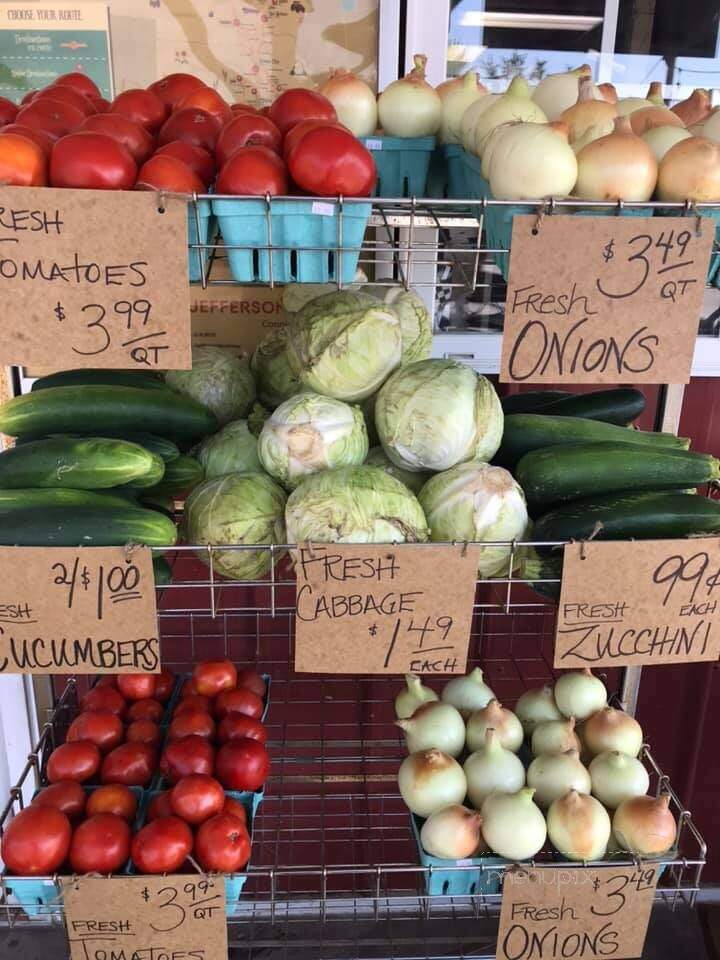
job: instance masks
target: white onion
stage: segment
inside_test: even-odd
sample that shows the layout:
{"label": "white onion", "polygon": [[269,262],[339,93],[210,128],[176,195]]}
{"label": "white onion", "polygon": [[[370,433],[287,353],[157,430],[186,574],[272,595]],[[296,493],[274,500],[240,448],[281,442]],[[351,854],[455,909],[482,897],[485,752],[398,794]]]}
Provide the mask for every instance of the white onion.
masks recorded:
{"label": "white onion", "polygon": [[588,752],[594,756],[604,752],[614,750],[632,757],[636,757],[640,751],[643,741],[643,735],[641,725],[633,717],[623,711],[608,706],[597,712],[587,719],[583,728],[583,739]]}
{"label": "white onion", "polygon": [[438,700],[438,695],[431,689],[423,685],[420,677],[410,674],[405,674],[406,688],[399,693],[395,699],[395,711],[398,719],[405,719],[412,716],[416,709],[424,703]]}
{"label": "white onion", "polygon": [[423,824],[420,835],[422,846],[428,855],[440,858],[454,860],[472,857],[485,846],[481,830],[482,818],[479,812],[471,810],[459,804],[454,804],[435,811]]}
{"label": "white onion", "polygon": [[391,83],[378,97],[378,114],[380,125],[385,133],[394,136],[407,138],[433,135],[438,131],[442,118],[442,100],[438,93],[425,79],[426,56],[418,54],[414,56],[415,67],[406,76]]}
{"label": "white onion", "polygon": [[543,123],[548,119],[540,108],[530,97],[530,89],[526,81],[520,77],[515,77],[510,84],[505,94],[499,97],[489,105],[487,109],[480,113],[474,128],[475,146],[475,152],[478,156],[482,157],[487,139],[494,128],[502,124],[511,123],[521,121],[528,123]]}
{"label": "white onion", "polygon": [[574,717],[578,720],[582,720],[604,707],[607,702],[607,691],[602,681],[591,673],[589,667],[579,671],[573,671],[562,674],[555,682],[554,691],[555,702],[561,714],[567,717]]}
{"label": "white onion", "polygon": [[614,119],[617,115],[617,110],[615,105],[604,100],[596,98],[591,79],[587,77],[581,77],[577,102],[562,113],[561,120],[568,125],[568,139],[571,145],[587,136],[588,130],[593,129],[593,138],[596,139],[611,132],[614,126]]}
{"label": "white onion", "polygon": [[329,99],[335,108],[339,121],[358,137],[370,136],[376,129],[378,116],[376,96],[368,84],[346,69],[332,70],[329,78],[319,88],[319,92]]}
{"label": "white onion", "polygon": [[647,99],[654,105],[664,107],[665,105],[663,94],[663,84],[659,81],[652,81],[649,86],[647,95]]}
{"label": "white onion", "polygon": [[473,711],[481,709],[487,705],[495,696],[494,692],[483,682],[483,671],[479,668],[474,668],[468,675],[454,678],[447,683],[441,693],[441,701],[453,704],[466,719]]}
{"label": "white onion", "polygon": [[618,116],[613,132],[586,145],[577,153],[578,173],[575,194],[580,199],[601,200],[647,201],[653,195],[657,178],[657,163],[649,146],[633,132],[628,117]]}
{"label": "white onion", "polygon": [[677,143],[692,136],[688,130],[672,126],[661,126],[657,127],[652,127],[642,134],[642,138],[650,147],[659,165],[665,154]]}
{"label": "white onion", "polygon": [[401,796],[411,812],[425,818],[435,811],[450,804],[461,803],[465,798],[467,787],[466,778],[462,768],[456,760],[438,750],[428,750],[412,754],[403,760],[398,772],[398,784]]}
{"label": "white onion", "polygon": [[538,756],[547,753],[561,753],[574,748],[580,753],[582,748],[580,741],[575,731],[575,719],[571,717],[563,720],[548,721],[538,725],[533,732],[531,742],[531,749],[534,756]]}
{"label": "white onion", "polygon": [[644,795],[649,787],[649,775],[642,763],[637,759],[616,751],[606,751],[595,757],[590,764],[589,769],[592,785],[591,793],[608,808],[614,809],[624,800],[630,797]]}
{"label": "white onion", "polygon": [[591,790],[591,776],[579,760],[579,754],[575,748],[561,753],[543,754],[535,758],[530,765],[527,772],[527,784],[536,789],[535,802],[543,809],[547,809],[553,801],[564,796],[571,790],[584,794],[589,794]]}
{"label": "white onion", "polygon": [[465,111],[461,119],[460,136],[461,142],[465,150],[471,153],[475,154],[475,128],[478,121],[483,112],[489,108],[493,103],[499,99],[500,94],[487,94],[472,103]]}
{"label": "white onion", "polygon": [[636,111],[653,105],[647,98],[630,97],[617,100],[618,116],[628,116]]}
{"label": "white onion", "polygon": [[537,726],[541,723],[553,720],[561,720],[562,716],[555,701],[552,687],[546,685],[541,688],[537,688],[526,691],[518,700],[515,708],[515,712],[527,736],[531,736]]}
{"label": "white onion", "polygon": [[[657,190],[659,199],[674,202],[683,202],[690,199],[699,202],[720,200],[720,145],[704,137],[692,137],[678,143],[666,153],[659,167]],[[705,124],[706,129],[710,121]]]}
{"label": "white onion", "polygon": [[663,106],[651,106],[633,112],[628,118],[633,132],[640,136],[649,129],[666,126],[681,128],[685,127],[682,121],[672,110]]}
{"label": "white onion", "polygon": [[453,757],[459,756],[465,745],[465,724],[458,710],[449,703],[429,702],[419,706],[410,718],[397,720],[396,725],[405,731],[406,744],[409,754],[425,750],[436,749]]}
{"label": "white onion", "polygon": [[495,199],[508,199],[524,201],[533,201],[553,197],[565,197],[573,191],[577,177],[577,163],[575,155],[567,140],[567,126],[559,122],[549,124],[520,122],[508,124],[495,129],[501,131],[492,149],[492,156],[489,166],[489,180],[492,194]]}
{"label": "white onion", "polygon": [[513,752],[518,752],[523,741],[523,728],[515,714],[502,706],[497,699],[492,699],[485,707],[472,713],[468,719],[466,737],[467,748],[471,752],[481,749],[485,742],[486,732],[489,728],[493,728],[500,743],[504,748]]}
{"label": "white onion", "polygon": [[703,127],[702,136],[716,143],[720,142],[720,108],[710,114],[703,123]]}
{"label": "white onion", "polygon": [[446,143],[460,143],[462,119],[468,107],[479,99],[487,95],[487,89],[473,72],[468,72],[461,78],[457,78],[460,82],[455,85],[449,86],[442,90],[438,86],[436,90],[441,95],[443,113],[439,136],[440,141]]}
{"label": "white onion", "polygon": [[573,861],[595,861],[604,857],[611,834],[611,823],[608,814],[600,802],[593,797],[572,790],[564,796],[553,801],[547,813],[547,828],[550,841],[562,855]]}
{"label": "white onion", "polygon": [[534,789],[524,788],[514,793],[493,793],[484,803],[481,811],[483,819],[482,828],[484,838],[490,848],[500,856],[513,861],[525,860],[534,857],[544,845],[547,834],[545,818],[533,800]]}
{"label": "white onion", "polygon": [[466,760],[463,767],[467,781],[468,796],[473,805],[478,808],[493,791],[515,792],[525,785],[525,769],[516,754],[502,746],[494,730],[490,728],[486,731],[485,744],[470,755]]}
{"label": "white onion", "polygon": [[541,80],[533,93],[533,101],[537,103],[549,120],[559,119],[562,113],[577,102],[578,96],[579,82],[582,77],[591,77],[591,68],[587,65],[583,65],[568,72],[549,75]]}
{"label": "white onion", "polygon": [[691,95],[685,100],[674,105],[671,110],[676,113],[686,127],[690,127],[705,122],[712,112],[711,98],[707,90],[701,89],[695,89]]}
{"label": "white onion", "polygon": [[659,797],[643,796],[632,797],[621,802],[614,814],[612,824],[613,831],[620,847],[627,852],[640,856],[658,856],[668,851],[675,844],[677,829],[675,820],[669,809],[670,798],[667,793]]}
{"label": "white onion", "polygon": [[597,85],[597,90],[600,97],[610,104],[618,104],[618,97],[616,88],[611,82],[605,82]]}

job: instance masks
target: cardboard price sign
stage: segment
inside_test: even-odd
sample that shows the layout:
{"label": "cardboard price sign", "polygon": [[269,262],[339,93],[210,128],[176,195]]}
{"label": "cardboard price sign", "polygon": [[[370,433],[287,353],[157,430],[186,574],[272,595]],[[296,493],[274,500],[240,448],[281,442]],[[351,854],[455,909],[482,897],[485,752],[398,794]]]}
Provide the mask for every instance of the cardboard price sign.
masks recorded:
{"label": "cardboard price sign", "polygon": [[637,867],[599,868],[578,867],[512,868],[505,872],[497,951],[497,960],[567,960],[571,958],[636,958],[641,956],[658,878],[656,865],[641,864]]}
{"label": "cardboard price sign", "polygon": [[226,892],[223,877],[172,876],[130,876],[126,877],[61,879],[71,960],[107,960],[111,958],[181,958],[185,960],[218,960],[228,955],[226,919]]}
{"label": "cardboard price sign", "polygon": [[162,207],[153,192],[72,190],[44,188],[0,188],[0,294],[11,306],[0,327],[0,363],[56,369],[91,368],[152,369],[187,369],[191,366],[187,230],[187,202],[177,198],[163,198]]}
{"label": "cardboard price sign", "polygon": [[157,614],[151,551],[148,547],[136,546],[129,549],[121,547],[46,548],[26,547],[0,547],[0,673],[74,673],[78,674],[160,672],[160,660]]}
{"label": "cardboard price sign", "polygon": [[720,620],[718,604],[720,597],[720,538],[696,538],[687,540],[630,541],[573,543],[565,546],[562,583],[556,629],[554,663],[555,667],[629,666],[717,660],[720,656]]}
{"label": "cardboard price sign", "polygon": [[352,674],[465,673],[478,567],[478,546],[416,544],[392,545],[341,544],[325,545],[307,544],[294,551],[297,579],[295,671]]}
{"label": "cardboard price sign", "polygon": [[501,382],[566,383],[688,383],[714,232],[714,222],[706,218],[587,217],[562,215],[545,217],[539,222],[537,216],[515,216],[513,224],[500,377]]}

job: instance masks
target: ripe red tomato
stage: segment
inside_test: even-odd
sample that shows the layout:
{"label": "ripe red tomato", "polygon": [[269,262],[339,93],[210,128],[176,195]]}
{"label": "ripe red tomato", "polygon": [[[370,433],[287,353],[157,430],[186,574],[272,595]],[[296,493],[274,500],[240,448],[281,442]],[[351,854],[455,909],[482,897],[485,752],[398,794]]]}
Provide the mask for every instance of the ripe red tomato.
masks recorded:
{"label": "ripe red tomato", "polygon": [[195,685],[194,679],[191,677],[184,681],[180,691],[180,699],[183,700],[190,696],[198,695],[198,691]]}
{"label": "ripe red tomato", "polygon": [[19,109],[17,105],[5,97],[0,97],[0,128],[12,123],[13,123]]}
{"label": "ripe red tomato", "polygon": [[284,135],[296,124],[307,119],[337,120],[337,114],[330,100],[315,91],[299,88],[284,90],[270,106],[268,114]]}
{"label": "ripe red tomato", "polygon": [[236,712],[227,714],[220,722],[217,729],[217,738],[220,743],[224,743],[228,741],[249,738],[265,744],[267,740],[267,731],[263,724],[257,719]]}
{"label": "ripe red tomato", "polygon": [[92,79],[82,72],[75,71],[62,75],[53,84],[71,87],[82,94],[89,97],[99,97],[101,92]]}
{"label": "ripe red tomato", "polygon": [[56,85],[51,85],[37,95],[34,102],[47,98],[69,104],[77,109],[85,116],[94,115],[97,111],[95,107],[89,99],[70,86]]}
{"label": "ripe red tomato", "polygon": [[369,196],[376,182],[376,167],[371,153],[348,131],[327,126],[308,131],[292,151],[288,159],[289,171],[295,183],[308,192],[323,196]]}
{"label": "ripe red tomato", "polygon": [[131,846],[131,855],[138,872],[148,874],[172,873],[179,870],[192,850],[193,840],[192,832],[187,824],[178,817],[172,816],[157,819],[143,827],[133,838]]}
{"label": "ripe red tomato", "polygon": [[25,137],[38,145],[43,151],[47,158],[49,158],[54,142],[54,140],[44,132],[18,123],[12,123],[3,127],[0,133],[3,135],[11,133]]}
{"label": "ripe red tomato", "polygon": [[155,746],[159,746],[161,739],[161,733],[159,725],[151,720],[143,719],[138,719],[129,724],[126,731],[126,741],[131,742],[145,743]]}
{"label": "ripe red tomato", "polygon": [[28,91],[22,98],[20,102],[21,106],[25,105],[33,100],[36,95],[37,95],[40,90],[34,89]]}
{"label": "ripe red tomato", "polygon": [[262,698],[248,688],[237,687],[232,689],[222,691],[215,699],[214,704],[215,716],[220,719],[231,713],[239,713],[257,719],[261,718],[264,708],[264,704]]}
{"label": "ripe red tomato", "polygon": [[191,710],[201,710],[209,714],[212,708],[212,701],[210,697],[199,695],[201,694],[192,694],[179,701],[173,712],[173,717],[183,712]]}
{"label": "ripe red tomato", "polygon": [[169,800],[173,813],[192,825],[199,824],[222,811],[225,801],[225,793],[221,784],[212,776],[195,774],[183,778],[171,789]]}
{"label": "ripe red tomato", "polygon": [[152,778],[157,758],[157,751],[148,743],[128,742],[117,747],[103,758],[100,774],[100,783],[105,784],[119,783],[130,786],[147,786]]}
{"label": "ripe red tomato", "polygon": [[140,700],[154,697],[157,682],[154,674],[141,673],[137,674],[120,674],[117,678],[117,687],[121,694],[128,700]]}
{"label": "ripe red tomato", "polygon": [[4,128],[0,132],[0,181],[6,184],[16,186],[45,186],[47,182],[47,155],[40,146],[27,136],[9,133]]}
{"label": "ripe red tomato", "polygon": [[71,820],[77,820],[85,813],[87,796],[83,788],[77,781],[59,781],[48,786],[41,790],[32,800],[33,805],[54,807],[62,812]]}
{"label": "ripe red tomato", "polygon": [[117,675],[113,674],[105,674],[98,678],[96,682],[93,686],[96,687],[100,687],[107,686],[117,688]]}
{"label": "ripe red tomato", "polygon": [[172,672],[164,668],[160,673],[155,675],[156,681],[156,686],[154,696],[155,699],[165,703],[171,696],[175,687],[176,678]]}
{"label": "ripe red tomato", "polygon": [[163,705],[156,699],[143,699],[134,701],[130,706],[127,712],[127,717],[128,721],[145,720],[150,720],[158,724],[162,719],[164,712]]}
{"label": "ripe red tomato", "polygon": [[194,854],[203,870],[231,873],[241,870],[249,861],[251,846],[249,835],[244,822],[228,813],[220,813],[201,824],[195,837]]}
{"label": "ripe red tomato", "polygon": [[194,710],[186,709],[175,715],[169,726],[167,735],[170,740],[194,735],[211,739],[215,732],[215,722],[209,713],[203,710]]}
{"label": "ripe red tomato", "polygon": [[339,122],[311,119],[302,121],[289,130],[284,139],[282,153],[286,163],[292,151],[306,134],[311,130],[323,127],[335,127],[339,129],[347,129]]}
{"label": "ripe red tomato", "polygon": [[272,121],[257,114],[241,113],[233,117],[222,129],[216,145],[216,156],[218,164],[221,168],[238,148],[249,146],[261,145],[279,154],[282,146],[282,136],[279,130]]}
{"label": "ripe red tomato", "polygon": [[145,128],[120,114],[96,114],[87,118],[81,126],[79,130],[105,134],[124,146],[139,166],[152,154],[154,146],[154,140]]}
{"label": "ripe red tomato", "polygon": [[102,813],[110,813],[121,817],[131,824],[136,816],[137,808],[136,796],[126,784],[108,784],[99,787],[93,791],[87,799],[86,811],[87,817]]}
{"label": "ripe red tomato", "polygon": [[267,194],[274,195],[284,195],[288,193],[289,185],[287,170],[283,161],[277,154],[264,146],[241,147],[232,156],[221,170],[216,182],[216,192],[220,195],[245,195],[262,196]]}
{"label": "ripe red tomato", "polygon": [[171,74],[151,84],[148,89],[161,99],[171,111],[175,110],[181,101],[193,91],[206,85],[198,78],[189,74],[180,72]]}
{"label": "ripe red tomato", "polygon": [[148,806],[146,815],[148,823],[161,817],[168,817],[174,815],[170,802],[170,790],[166,790],[155,795],[151,800]]}
{"label": "ripe red tomato", "polygon": [[15,119],[18,123],[43,131],[55,141],[77,129],[84,122],[85,114],[69,104],[46,97],[34,100],[19,111]]}
{"label": "ripe red tomato", "polygon": [[124,738],[123,723],[117,715],[107,711],[86,711],[79,714],[73,721],[68,730],[66,738],[68,742],[83,741],[88,741],[95,744],[102,753],[107,753],[122,742]]}
{"label": "ripe red tomato", "polygon": [[73,780],[81,783],[92,779],[96,774],[100,766],[101,756],[99,749],[95,744],[88,741],[79,741],[60,745],[53,750],[48,759],[46,772],[48,781],[52,783],[67,780]]}
{"label": "ripe red tomato", "polygon": [[197,692],[202,695],[215,698],[221,691],[235,687],[237,678],[237,672],[235,666],[228,660],[218,660],[216,661],[204,661],[196,664],[193,673],[193,678]]}
{"label": "ripe red tomato", "polygon": [[111,102],[102,96],[90,96],[89,98],[92,104],[95,106],[96,110],[99,114],[103,114],[109,112],[111,107]]}
{"label": "ripe red tomato", "polygon": [[245,790],[254,791],[260,788],[266,781],[270,771],[270,759],[265,746],[255,739],[231,740],[222,745],[216,754],[215,774],[226,789],[241,791]]}
{"label": "ripe red tomato", "polygon": [[219,119],[205,111],[192,108],[185,108],[174,112],[164,124],[158,134],[157,142],[159,147],[177,140],[203,148],[213,153],[222,125]]}
{"label": "ripe red tomato", "polygon": [[167,743],[163,751],[160,761],[160,770],[163,777],[173,784],[182,778],[194,774],[204,774],[211,775],[213,771],[214,749],[210,743],[205,737],[190,735]]}
{"label": "ripe red tomato", "polygon": [[243,669],[237,671],[237,686],[249,689],[256,693],[259,697],[264,698],[266,693],[266,683],[262,676],[253,670],[247,669]]}
{"label": "ripe red tomato", "polygon": [[95,872],[107,874],[117,871],[129,859],[131,839],[130,827],[125,819],[112,813],[99,813],[87,819],[76,828],[72,837],[69,853],[70,864],[73,871],[80,874]]}
{"label": "ripe red tomato", "polygon": [[126,90],[115,98],[111,105],[110,112],[120,114],[141,125],[151,133],[157,132],[166,120],[168,113],[168,109],[165,103],[151,91],[137,88]]}
{"label": "ripe red tomato", "polygon": [[210,185],[215,177],[216,167],[214,159],[207,150],[181,141],[174,141],[159,148],[155,154],[159,156],[171,156],[187,164],[197,175],[202,181],[206,187]]}
{"label": "ripe red tomato", "polygon": [[[50,181],[52,186],[88,189],[131,189],[135,182],[138,167],[128,151],[119,143],[107,135],[85,131],[71,134],[61,139],[54,146],[50,162]],[[153,687],[143,687],[147,692],[137,695],[134,699],[151,696]],[[123,691],[118,678],[118,688]]]}
{"label": "ripe red tomato", "polygon": [[72,829],[69,819],[59,810],[51,806],[31,805],[17,814],[6,828],[2,840],[0,855],[8,871],[19,875],[39,876],[53,874],[65,861],[70,846]]}
{"label": "ripe red tomato", "polygon": [[175,193],[200,194],[205,193],[205,185],[198,175],[185,163],[171,156],[156,155],[145,162],[139,171],[135,189],[164,190]]}
{"label": "ripe red tomato", "polygon": [[177,109],[186,109],[190,108],[203,110],[216,118],[222,123],[226,123],[231,118],[231,109],[227,102],[212,88],[205,86],[195,89],[179,102]]}
{"label": "ripe red tomato", "polygon": [[250,105],[242,103],[232,103],[230,107],[232,114],[241,114],[245,113],[250,114],[259,114],[263,113]]}
{"label": "ripe red tomato", "polygon": [[100,682],[86,693],[80,701],[81,711],[108,711],[116,714],[121,717],[126,713],[126,701],[114,686]]}

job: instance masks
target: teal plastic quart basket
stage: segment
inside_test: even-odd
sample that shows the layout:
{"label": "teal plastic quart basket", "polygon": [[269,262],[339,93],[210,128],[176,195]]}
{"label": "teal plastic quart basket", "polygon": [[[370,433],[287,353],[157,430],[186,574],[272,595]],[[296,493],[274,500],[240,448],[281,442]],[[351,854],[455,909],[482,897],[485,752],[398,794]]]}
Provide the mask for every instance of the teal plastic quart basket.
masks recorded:
{"label": "teal plastic quart basket", "polygon": [[206,246],[215,239],[217,232],[217,221],[212,212],[210,201],[206,200],[197,200],[197,214],[193,202],[188,204],[188,216],[189,276],[190,282],[200,282],[203,275],[203,262],[206,271],[210,254],[209,250],[200,251],[192,246],[197,243]]}
{"label": "teal plastic quart basket", "polygon": [[361,138],[361,142],[371,153],[375,161],[377,172],[377,182],[373,195],[392,198],[409,197],[422,197],[426,195],[429,168],[436,141],[435,136],[412,138],[404,138],[379,135],[374,137]]}
{"label": "teal plastic quart basket", "polygon": [[432,155],[428,177],[427,196],[448,199],[465,199],[469,197],[465,181],[465,167],[463,159],[464,148],[458,144],[443,144],[437,146]]}
{"label": "teal plastic quart basket", "polygon": [[467,896],[496,894],[500,891],[504,869],[508,864],[508,860],[490,855],[454,861],[430,856],[424,851],[420,838],[420,833],[424,820],[411,813],[411,826],[417,845],[421,864],[429,869],[426,875],[426,888],[429,896]]}

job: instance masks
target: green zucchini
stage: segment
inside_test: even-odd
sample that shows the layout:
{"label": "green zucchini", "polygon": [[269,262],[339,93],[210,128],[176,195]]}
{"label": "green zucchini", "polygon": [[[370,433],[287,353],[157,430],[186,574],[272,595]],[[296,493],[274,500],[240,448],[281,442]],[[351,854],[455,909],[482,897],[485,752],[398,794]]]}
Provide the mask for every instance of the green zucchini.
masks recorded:
{"label": "green zucchini", "polygon": [[0,431],[12,437],[43,436],[51,434],[80,432],[100,436],[105,432],[135,432],[141,426],[150,433],[188,440],[218,431],[218,423],[213,413],[204,406],[171,390],[150,390],[134,387],[94,385],[54,387],[11,399],[0,408]]}
{"label": "green zucchini", "polygon": [[24,546],[73,546],[92,545],[96,546],[123,545],[130,542],[156,546],[172,546],[177,540],[177,529],[169,518],[156,511],[126,505],[109,507],[85,506],[55,506],[0,509],[0,544]]}
{"label": "green zucchini", "polygon": [[504,414],[541,412],[545,407],[559,400],[570,398],[574,395],[568,392],[546,390],[548,391],[531,391],[509,395],[500,399]]}
{"label": "green zucchini", "polygon": [[138,481],[150,474],[161,459],[138,445],[120,440],[93,437],[77,439],[57,438],[37,441],[9,449],[0,454],[0,488],[26,488],[31,487],[50,488],[101,489]]}
{"label": "green zucchini", "polygon": [[165,473],[161,482],[151,488],[148,492],[154,495],[171,496],[187,493],[204,480],[204,471],[202,466],[195,458],[185,455],[180,455],[177,459],[167,464],[165,468]]}
{"label": "green zucchini", "polygon": [[129,502],[127,498],[113,490],[98,492],[94,491],[60,488],[16,488],[12,489],[0,489],[0,510],[8,509],[14,507],[20,509],[32,507],[59,506],[73,507],[88,506],[109,507],[128,506]]}
{"label": "green zucchini", "polygon": [[152,491],[143,491],[140,500],[141,505],[159,511],[172,518],[175,512],[174,507],[174,498],[168,495],[157,494]]}
{"label": "green zucchini", "polygon": [[494,459],[496,463],[512,469],[525,454],[537,449],[580,442],[610,441],[681,449],[686,451],[690,441],[670,433],[655,433],[629,429],[625,427],[578,417],[564,417],[530,413],[526,414],[510,414],[505,417],[502,443]]}
{"label": "green zucchini", "polygon": [[169,389],[161,377],[145,371],[128,371],[108,369],[82,369],[54,373],[37,379],[33,383],[31,389],[34,392],[61,386],[93,385],[120,386],[127,386],[148,389]]}
{"label": "green zucchini", "polygon": [[167,560],[163,557],[154,557],[152,562],[153,564],[154,577],[156,586],[168,586],[172,581],[172,570]]}
{"label": "green zucchini", "polygon": [[557,600],[560,595],[561,582],[563,566],[563,557],[559,551],[549,555],[542,555],[530,547],[523,555],[519,570],[522,579],[529,581],[529,586],[539,594],[549,599]]}
{"label": "green zucchini", "polygon": [[[113,439],[118,439],[137,444],[149,451],[162,457],[165,462],[175,459],[180,455],[180,450],[173,441],[152,434],[142,433],[126,433],[122,434],[105,431],[103,437]],[[14,446],[22,446],[40,439],[72,438],[78,439],[86,435],[81,432],[77,432],[73,434],[55,434],[48,437],[33,437],[17,438]]]}
{"label": "green zucchini", "polygon": [[132,489],[144,489],[156,486],[163,479],[165,472],[165,461],[157,454],[148,452],[152,458],[152,463],[149,469],[143,476],[132,481],[126,485]]}
{"label": "green zucchini", "polygon": [[553,398],[540,408],[520,410],[508,410],[504,412],[536,412],[559,417],[576,417],[625,426],[637,419],[645,409],[646,401],[642,392],[633,388],[619,388],[580,394],[570,394]]}
{"label": "green zucchini", "polygon": [[597,443],[579,443],[534,450],[521,458],[514,474],[524,491],[529,504],[534,508],[550,506],[557,503],[620,491],[667,490],[700,485],[720,478],[720,461],[708,454],[653,446],[601,441]]}

